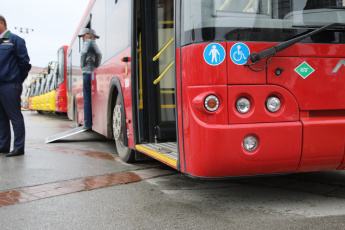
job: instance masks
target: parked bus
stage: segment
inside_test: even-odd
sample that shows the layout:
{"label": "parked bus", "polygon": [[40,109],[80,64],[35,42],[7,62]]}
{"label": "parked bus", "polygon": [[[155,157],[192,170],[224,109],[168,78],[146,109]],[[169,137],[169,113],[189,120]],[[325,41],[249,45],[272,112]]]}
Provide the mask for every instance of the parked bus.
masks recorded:
{"label": "parked bus", "polygon": [[84,28],[93,28],[100,37],[96,42],[103,54],[102,63],[92,74],[92,96],[93,130],[109,138],[114,138],[117,151],[121,159],[126,162],[134,161],[138,152],[143,153],[169,165],[190,176],[206,178],[217,178],[230,176],[345,169],[344,154],[345,138],[345,66],[344,51],[345,45],[345,5],[343,0],[133,0],[106,1],[102,0],[91,0],[68,50],[67,66],[68,78],[68,116],[83,125],[82,75],[80,68],[80,48],[82,44],[77,35]]}
{"label": "parked bus", "polygon": [[32,96],[31,94],[32,99],[30,105],[30,110],[39,110],[38,105],[39,102],[38,102],[40,87],[41,87],[41,83],[43,76],[44,75],[40,73],[38,78],[35,80],[36,82],[34,86],[34,88],[32,92]]}
{"label": "parked bus", "polygon": [[35,79],[31,82],[30,87],[30,92],[28,96],[28,102],[27,109],[32,110],[33,110],[33,99],[36,86],[37,79]]}
{"label": "parked bus", "polygon": [[30,93],[31,85],[29,86],[23,87],[23,90],[21,96],[21,107],[25,109],[29,108],[28,107],[28,100]]}
{"label": "parked bus", "polygon": [[55,96],[55,111],[58,113],[67,113],[67,92],[66,88],[67,82],[67,70],[66,72],[67,50],[68,46],[63,46],[57,51],[58,59],[57,84]]}
{"label": "parked bus", "polygon": [[[35,110],[40,114],[52,112],[56,112],[57,114],[61,114],[63,110],[66,96],[66,91],[63,85],[63,79],[61,80],[58,75],[59,71],[59,63],[55,61],[48,62],[47,72],[40,74],[40,78],[36,79],[32,88],[35,89],[30,93],[29,102],[30,106],[29,107],[30,110]],[[55,101],[59,99],[59,102]],[[63,76],[65,74],[62,72]],[[58,94],[60,96],[55,96]]]}
{"label": "parked bus", "polygon": [[58,73],[58,62],[52,61],[48,63],[48,71],[46,83],[43,94],[44,99],[45,109],[44,111],[52,112],[56,111],[55,103],[56,104],[55,98],[57,86],[58,76],[57,71]]}

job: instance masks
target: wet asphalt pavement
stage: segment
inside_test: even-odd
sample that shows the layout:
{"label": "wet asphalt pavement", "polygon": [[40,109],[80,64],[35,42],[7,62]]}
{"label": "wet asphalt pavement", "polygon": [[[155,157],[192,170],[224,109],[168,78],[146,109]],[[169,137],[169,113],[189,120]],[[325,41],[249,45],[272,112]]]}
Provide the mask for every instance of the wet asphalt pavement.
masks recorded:
{"label": "wet asphalt pavement", "polygon": [[24,156],[9,158],[0,155],[0,229],[209,229],[345,229],[345,171],[332,171],[229,179],[221,181],[205,181],[192,179],[154,160],[141,162],[132,165],[121,162],[116,155],[113,142],[92,131],[81,133],[58,142],[49,144],[43,143],[46,137],[74,128],[75,124],[65,117],[53,114],[43,115],[26,111],[24,113],[26,125],[26,151]]}

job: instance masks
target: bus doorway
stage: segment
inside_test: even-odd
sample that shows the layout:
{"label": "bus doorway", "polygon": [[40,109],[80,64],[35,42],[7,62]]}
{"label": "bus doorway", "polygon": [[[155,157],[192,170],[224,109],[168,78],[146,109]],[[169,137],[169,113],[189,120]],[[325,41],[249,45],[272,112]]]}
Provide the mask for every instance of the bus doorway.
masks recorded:
{"label": "bus doorway", "polygon": [[174,62],[175,58],[174,35],[174,0],[152,0],[148,1],[138,0],[137,11],[137,66],[137,83],[138,113],[139,145],[136,146],[137,150],[147,153],[146,148],[173,159],[175,167],[177,159],[176,128],[175,97],[175,66]]}

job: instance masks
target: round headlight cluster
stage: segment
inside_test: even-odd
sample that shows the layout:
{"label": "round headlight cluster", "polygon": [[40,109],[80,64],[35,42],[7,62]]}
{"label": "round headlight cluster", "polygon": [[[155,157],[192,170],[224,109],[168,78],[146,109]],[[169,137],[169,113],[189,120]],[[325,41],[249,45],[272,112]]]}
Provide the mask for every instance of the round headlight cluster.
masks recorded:
{"label": "round headlight cluster", "polygon": [[279,98],[275,97],[269,97],[266,102],[266,106],[267,110],[273,113],[277,112],[280,109],[281,105],[281,100],[280,102]]}
{"label": "round headlight cluster", "polygon": [[205,108],[209,111],[212,112],[216,111],[219,107],[219,101],[218,97],[217,97],[214,95],[210,95],[206,97],[204,103]]}
{"label": "round headlight cluster", "polygon": [[250,109],[251,108],[251,104],[249,100],[247,98],[243,97],[241,98],[239,98],[236,103],[236,108],[239,113],[243,114],[247,113]]}

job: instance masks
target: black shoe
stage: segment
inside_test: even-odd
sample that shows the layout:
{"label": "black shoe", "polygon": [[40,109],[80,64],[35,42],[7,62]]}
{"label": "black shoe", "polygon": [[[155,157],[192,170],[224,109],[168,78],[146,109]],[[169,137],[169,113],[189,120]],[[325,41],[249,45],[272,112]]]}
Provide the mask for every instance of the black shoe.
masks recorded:
{"label": "black shoe", "polygon": [[13,151],[6,155],[6,157],[10,157],[24,155],[24,150],[13,150]]}
{"label": "black shoe", "polygon": [[10,152],[9,149],[0,149],[0,154],[8,154]]}
{"label": "black shoe", "polygon": [[83,129],[88,131],[93,130],[91,129],[93,128],[89,127],[84,126]]}

